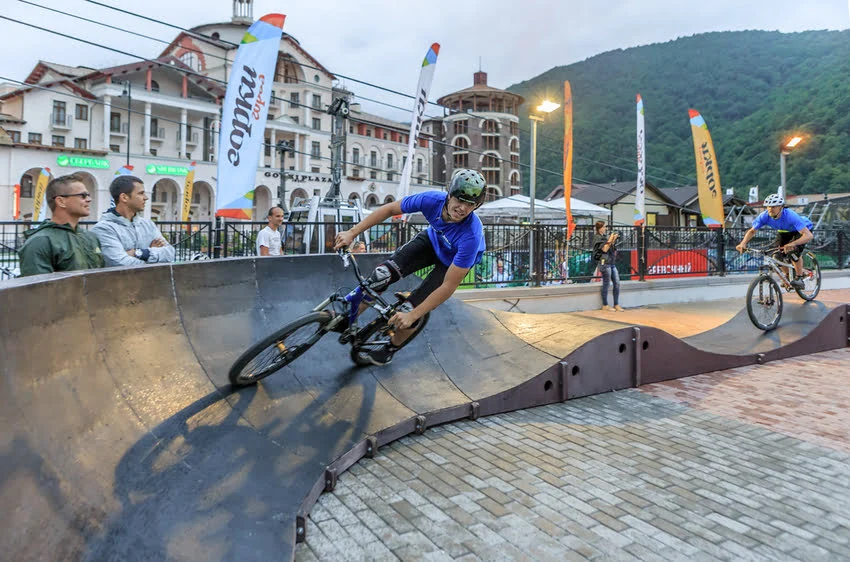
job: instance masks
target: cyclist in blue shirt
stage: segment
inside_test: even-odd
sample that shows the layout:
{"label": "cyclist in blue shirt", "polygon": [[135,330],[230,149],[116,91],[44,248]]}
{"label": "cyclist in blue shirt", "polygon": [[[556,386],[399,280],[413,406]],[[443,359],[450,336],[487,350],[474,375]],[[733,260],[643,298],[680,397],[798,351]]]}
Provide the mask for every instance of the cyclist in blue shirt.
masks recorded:
{"label": "cyclist in blue shirt", "polygon": [[404,213],[422,212],[430,226],[396,251],[390,258],[379,265],[367,279],[370,287],[378,292],[383,292],[393,283],[410,274],[432,265],[434,269],[408,297],[408,310],[396,313],[389,322],[397,328],[387,346],[371,351],[368,356],[373,365],[384,365],[390,363],[394,353],[412,332],[418,320],[447,300],[456,290],[470,269],[479,262],[486,248],[481,221],[473,211],[483,203],[486,195],[486,183],[483,176],[475,170],[459,169],[454,174],[447,193],[440,191],[431,191],[415,194],[380,207],[351,229],[339,233],[335,240],[335,249],[350,246],[355,238],[363,232],[391,217]]}
{"label": "cyclist in blue shirt", "polygon": [[781,249],[793,261],[796,277],[791,283],[794,288],[804,288],[803,263],[799,258],[805,244],[813,239],[812,228],[812,222],[806,217],[801,216],[795,212],[784,207],[784,198],[778,194],[770,194],[763,203],[767,210],[758,215],[742,241],[736,248],[741,254],[745,251],[748,243],[755,235],[757,230],[765,226],[778,230],[773,246]]}

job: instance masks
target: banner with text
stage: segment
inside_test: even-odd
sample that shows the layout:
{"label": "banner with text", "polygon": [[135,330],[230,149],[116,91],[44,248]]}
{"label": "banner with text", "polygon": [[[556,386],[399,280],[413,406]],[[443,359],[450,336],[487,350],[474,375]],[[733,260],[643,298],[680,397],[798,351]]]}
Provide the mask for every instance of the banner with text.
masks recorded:
{"label": "banner with text", "polygon": [[569,81],[564,81],[564,142],[563,165],[564,197],[566,213],[567,227],[567,241],[571,238],[576,226],[571,210],[572,165],[573,161],[573,108],[571,92],[571,87]]}
{"label": "banner with text", "polygon": [[245,34],[237,51],[223,104],[218,153],[216,203],[216,216],[248,220],[252,218],[253,198],[257,169],[265,137],[265,129],[275,69],[280,49],[280,42],[285,18],[284,14],[267,14],[252,24]]}
{"label": "banner with text", "polygon": [[695,109],[690,109],[689,113],[691,128],[693,136],[696,165],[699,206],[703,222],[707,226],[711,228],[725,227],[725,222],[723,210],[723,198],[715,152],[707,125],[703,117]]}
{"label": "banner with text", "polygon": [[196,162],[191,162],[184,184],[182,212],[182,221],[185,222],[189,221],[189,216],[191,208],[193,187]]}
{"label": "banner with text", "polygon": [[50,176],[51,172],[49,168],[42,168],[39,176],[37,180],[34,192],[34,208],[32,218],[36,221],[43,221],[47,219],[47,212],[48,206],[46,200],[46,187],[50,180]]}
{"label": "banner with text", "polygon": [[643,225],[645,221],[645,141],[644,114],[644,106],[640,94],[637,94],[637,157],[637,186],[635,200],[635,206],[633,216],[635,226]]}
{"label": "banner with text", "polygon": [[409,134],[407,156],[401,176],[398,193],[402,198],[408,195],[412,171],[416,145],[421,127],[430,89],[434,74],[440,45],[434,42],[429,49],[422,63],[416,93]]}

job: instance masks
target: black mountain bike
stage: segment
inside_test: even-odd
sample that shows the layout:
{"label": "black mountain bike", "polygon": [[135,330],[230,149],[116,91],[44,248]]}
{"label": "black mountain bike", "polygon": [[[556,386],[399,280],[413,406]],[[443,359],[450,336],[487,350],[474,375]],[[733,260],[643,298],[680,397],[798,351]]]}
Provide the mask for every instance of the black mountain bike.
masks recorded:
{"label": "black mountain bike", "polygon": [[[353,255],[346,248],[338,252],[346,269],[351,265],[359,285],[345,295],[341,290],[333,293],[310,312],[293,321],[246,350],[234,363],[229,372],[229,378],[232,385],[237,387],[252,385],[294,361],[329,332],[339,332],[339,343],[351,345],[350,357],[359,366],[372,365],[365,355],[371,350],[388,344],[395,328],[387,324],[389,320],[407,301],[408,293],[395,293],[396,301],[391,305],[366,284]],[[358,317],[367,307],[377,311],[377,317],[362,327],[358,323]],[[430,312],[419,320],[410,336],[399,348],[408,344],[427,324]]]}
{"label": "black mountain bike", "polygon": [[763,261],[759,268],[760,273],[751,283],[747,292],[747,310],[751,321],[758,328],[765,331],[774,330],[781,319],[783,306],[782,288],[789,292],[794,291],[807,302],[816,299],[821,287],[821,271],[816,258],[811,251],[803,251],[798,258],[803,260],[804,287],[796,288],[791,285],[795,265],[783,255],[777,247],[765,250],[747,249],[747,252],[763,257]]}

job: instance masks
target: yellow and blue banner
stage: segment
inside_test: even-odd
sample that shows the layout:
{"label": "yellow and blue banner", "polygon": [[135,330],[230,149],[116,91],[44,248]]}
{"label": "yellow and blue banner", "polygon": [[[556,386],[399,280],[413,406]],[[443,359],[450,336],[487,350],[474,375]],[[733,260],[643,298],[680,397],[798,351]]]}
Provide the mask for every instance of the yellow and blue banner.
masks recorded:
{"label": "yellow and blue banner", "polygon": [[569,81],[564,81],[564,150],[563,159],[564,181],[564,196],[567,224],[567,241],[571,238],[575,228],[575,224],[571,210],[572,165],[573,159],[573,108],[571,92],[571,87]]}
{"label": "yellow and blue banner", "polygon": [[192,201],[193,187],[195,172],[196,162],[193,161],[188,168],[188,172],[184,183],[183,200],[181,217],[183,222],[187,222],[189,219],[189,215]]}
{"label": "yellow and blue banner", "polygon": [[218,154],[216,201],[216,216],[248,220],[252,219],[253,199],[257,169],[265,137],[265,129],[275,70],[285,18],[284,14],[267,14],[252,24],[244,35],[235,57],[223,105]]}
{"label": "yellow and blue banner", "polygon": [[34,196],[34,208],[32,217],[34,221],[43,221],[47,219],[47,212],[48,206],[46,200],[46,187],[50,180],[51,172],[49,168],[42,168],[36,183],[33,198]]}
{"label": "yellow and blue banner", "polygon": [[689,109],[689,114],[694,143],[694,150],[696,163],[699,204],[703,223],[710,228],[721,228],[725,226],[725,222],[723,210],[723,196],[715,152],[707,125],[700,113],[693,109]]}

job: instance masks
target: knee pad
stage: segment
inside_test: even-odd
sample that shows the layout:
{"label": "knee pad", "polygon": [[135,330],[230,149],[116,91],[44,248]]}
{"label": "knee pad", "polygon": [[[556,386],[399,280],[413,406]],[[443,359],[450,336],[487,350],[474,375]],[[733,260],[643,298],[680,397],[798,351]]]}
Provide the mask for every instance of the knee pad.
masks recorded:
{"label": "knee pad", "polygon": [[400,275],[395,267],[389,262],[382,262],[370,275],[366,280],[368,287],[379,293],[383,292],[393,283],[400,279]]}

